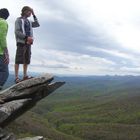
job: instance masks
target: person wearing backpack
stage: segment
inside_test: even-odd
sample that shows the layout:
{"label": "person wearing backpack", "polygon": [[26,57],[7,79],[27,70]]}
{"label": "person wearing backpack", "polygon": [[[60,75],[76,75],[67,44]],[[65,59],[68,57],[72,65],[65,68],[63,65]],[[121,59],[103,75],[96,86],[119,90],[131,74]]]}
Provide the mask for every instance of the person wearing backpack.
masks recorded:
{"label": "person wearing backpack", "polygon": [[7,39],[6,41],[8,29],[8,25],[7,21],[6,21],[9,16],[9,12],[7,8],[3,8],[1,9],[0,10],[0,89],[1,91],[3,87],[8,78],[9,74],[9,70],[8,66],[9,62],[9,55],[7,45]]}
{"label": "person wearing backpack", "polygon": [[[17,48],[16,52],[15,63],[15,83],[19,83],[21,81],[26,80],[32,78],[27,74],[27,70],[29,63],[30,65],[31,53],[31,46],[33,43],[33,30],[32,28],[40,26],[36,16],[35,16],[34,12],[32,8],[28,6],[24,6],[21,11],[21,17],[18,17],[15,22],[15,35]],[[19,64],[22,64],[23,66],[23,79],[20,79],[18,75],[19,69]],[[33,21],[32,22],[28,20],[28,16],[29,18],[32,14],[33,17]]]}

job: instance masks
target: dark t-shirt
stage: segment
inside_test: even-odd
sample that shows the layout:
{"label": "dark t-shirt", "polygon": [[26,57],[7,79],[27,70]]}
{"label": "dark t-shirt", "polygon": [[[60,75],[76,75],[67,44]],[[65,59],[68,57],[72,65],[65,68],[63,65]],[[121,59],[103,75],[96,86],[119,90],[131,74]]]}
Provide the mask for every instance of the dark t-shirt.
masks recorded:
{"label": "dark t-shirt", "polygon": [[30,23],[28,19],[24,19],[24,27],[26,36],[31,36],[31,30],[30,27],[31,29]]}

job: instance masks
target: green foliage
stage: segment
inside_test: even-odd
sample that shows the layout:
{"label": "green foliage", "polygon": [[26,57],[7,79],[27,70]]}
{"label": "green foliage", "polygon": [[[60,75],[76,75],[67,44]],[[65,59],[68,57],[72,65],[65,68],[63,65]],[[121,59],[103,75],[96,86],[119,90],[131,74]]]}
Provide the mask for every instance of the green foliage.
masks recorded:
{"label": "green foliage", "polygon": [[140,77],[130,76],[95,76],[93,77],[56,77],[56,80],[62,81],[66,81],[66,84],[61,88],[42,101],[33,109],[18,119],[7,128],[12,131],[13,131],[20,137],[31,135],[42,135],[51,140],[140,140],[140,103],[140,89],[139,85],[140,81]]}

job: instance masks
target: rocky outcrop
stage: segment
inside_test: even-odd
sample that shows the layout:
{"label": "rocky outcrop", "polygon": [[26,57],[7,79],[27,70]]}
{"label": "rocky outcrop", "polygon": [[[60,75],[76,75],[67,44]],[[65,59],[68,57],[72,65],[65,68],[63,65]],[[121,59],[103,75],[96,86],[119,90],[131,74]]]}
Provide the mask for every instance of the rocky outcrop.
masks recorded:
{"label": "rocky outcrop", "polygon": [[48,140],[46,139],[41,136],[36,136],[38,137],[32,137],[34,138],[29,137],[21,139],[17,139],[20,140]]}
{"label": "rocky outcrop", "polygon": [[[46,74],[39,77],[33,78],[19,83],[1,92],[0,93],[0,98],[5,102],[2,104],[0,104],[0,127],[3,128],[3,129],[0,129],[0,139],[5,138],[4,140],[13,140],[16,138],[11,134],[7,133],[3,130],[9,123],[14,120],[33,107],[42,99],[49,95],[50,94],[65,83],[66,82],[53,82],[51,81],[55,78],[52,75]],[[6,138],[7,137],[7,139]]]}

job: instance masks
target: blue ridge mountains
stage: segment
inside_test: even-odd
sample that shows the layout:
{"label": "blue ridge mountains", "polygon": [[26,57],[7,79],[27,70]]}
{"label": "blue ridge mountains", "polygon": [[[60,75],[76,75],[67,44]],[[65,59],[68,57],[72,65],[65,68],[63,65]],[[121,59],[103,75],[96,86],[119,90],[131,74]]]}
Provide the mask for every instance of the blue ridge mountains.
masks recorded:
{"label": "blue ridge mountains", "polygon": [[[119,76],[114,76],[76,76],[71,77],[65,76],[56,76],[54,80],[65,81],[66,83],[64,86],[57,90],[46,98],[41,101],[36,107],[29,111],[25,114],[9,125],[7,129],[15,133],[19,137],[41,135],[45,136],[49,140],[109,140],[131,140],[140,139],[140,133],[139,135],[140,127],[140,88],[140,76]],[[7,86],[13,83],[13,78],[12,74],[7,82]]]}

